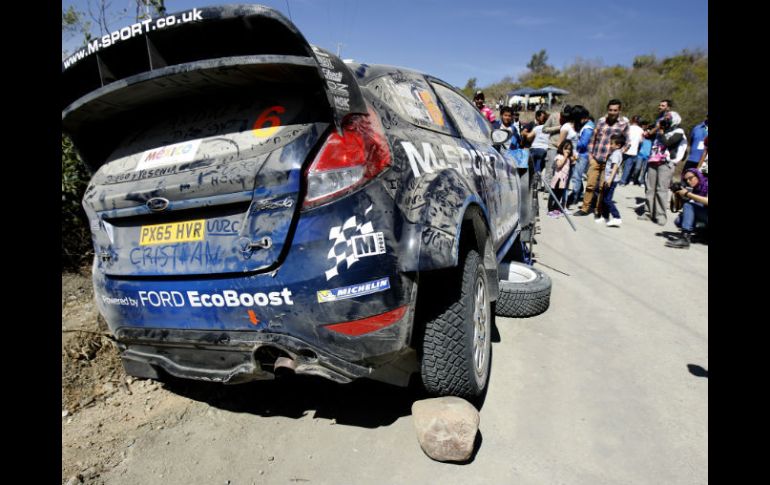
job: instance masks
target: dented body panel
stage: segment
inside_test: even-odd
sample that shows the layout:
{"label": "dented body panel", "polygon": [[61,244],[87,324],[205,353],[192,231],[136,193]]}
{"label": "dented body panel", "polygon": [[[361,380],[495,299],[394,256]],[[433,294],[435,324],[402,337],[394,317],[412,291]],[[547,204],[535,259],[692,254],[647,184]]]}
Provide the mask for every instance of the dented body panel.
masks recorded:
{"label": "dented body panel", "polygon": [[[231,6],[170,15],[190,19],[172,29],[143,31],[68,59],[63,69],[67,98],[63,108],[63,126],[94,173],[82,203],[90,220],[95,256],[93,270],[96,304],[118,342],[127,373],[157,379],[160,370],[182,377],[232,383],[271,378],[280,369],[322,376],[342,383],[364,376],[403,385],[417,368],[415,307],[420,273],[458,266],[461,242],[477,245],[488,270],[492,300],[497,296],[497,266],[521,230],[519,208],[525,189],[512,159],[491,145],[488,125],[462,96],[440,80],[404,68],[343,63],[338,57],[308,44],[289,21],[270,9]],[[318,206],[306,204],[311,169],[336,140],[351,140],[350,119],[376,118],[365,130],[380,130],[385,152],[376,173]],[[170,37],[185,39],[224,29],[244,29],[227,35],[263,42],[251,53],[222,42],[199,52],[168,47]],[[343,183],[347,161],[314,181],[332,187]],[[109,68],[121,51],[130,58],[148,56],[146,68],[137,59],[119,73]],[[267,43],[257,27],[269,29],[285,43]]]}

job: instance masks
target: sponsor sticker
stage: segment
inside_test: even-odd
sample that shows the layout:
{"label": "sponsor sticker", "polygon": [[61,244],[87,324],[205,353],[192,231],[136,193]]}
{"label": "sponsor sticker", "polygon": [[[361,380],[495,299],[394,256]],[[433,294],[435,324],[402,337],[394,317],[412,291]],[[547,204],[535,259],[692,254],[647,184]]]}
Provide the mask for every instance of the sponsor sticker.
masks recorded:
{"label": "sponsor sticker", "polygon": [[436,125],[444,127],[445,123],[443,117],[443,115],[429,92],[422,90],[418,91],[418,95],[425,106],[426,107],[431,118]]}
{"label": "sponsor sticker", "polygon": [[317,298],[319,303],[331,302],[340,300],[353,298],[378,292],[381,292],[390,289],[389,278],[385,277],[380,279],[368,282],[327,290],[321,290],[317,292]]}
{"label": "sponsor sticker", "polygon": [[205,234],[205,219],[188,221],[173,223],[146,225],[141,227],[140,236],[140,246],[199,241],[203,241]]}
{"label": "sponsor sticker", "polygon": [[115,298],[104,300],[107,304],[131,305],[135,306],[140,305],[146,307],[183,307],[188,306],[193,308],[230,307],[256,307],[293,305],[292,292],[288,288],[284,288],[280,291],[248,293],[231,290],[225,290],[213,293],[203,293],[191,290],[186,292],[174,291],[138,291],[138,299],[128,298],[125,303],[120,299]]}
{"label": "sponsor sticker", "polygon": [[143,153],[135,169],[137,171],[150,169],[161,166],[193,161],[197,152],[202,140],[193,140],[149,150]]}
{"label": "sponsor sticker", "polygon": [[[329,238],[333,243],[326,257],[334,261],[334,265],[325,272],[327,281],[338,275],[341,263],[346,262],[346,268],[350,268],[361,258],[383,254],[387,251],[383,232],[375,232],[372,222],[364,220],[359,224],[356,216],[352,216],[340,226],[334,226],[330,229]],[[364,216],[367,216],[374,206],[370,205],[366,210]]]}

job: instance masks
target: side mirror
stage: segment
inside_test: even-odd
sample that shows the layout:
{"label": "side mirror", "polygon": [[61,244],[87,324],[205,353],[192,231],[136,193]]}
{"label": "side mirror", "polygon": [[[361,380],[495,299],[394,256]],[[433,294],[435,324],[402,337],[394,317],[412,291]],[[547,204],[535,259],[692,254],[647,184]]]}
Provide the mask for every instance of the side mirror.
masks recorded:
{"label": "side mirror", "polygon": [[512,132],[502,129],[494,129],[491,134],[492,142],[493,146],[497,146],[501,145],[509,140],[512,136]]}

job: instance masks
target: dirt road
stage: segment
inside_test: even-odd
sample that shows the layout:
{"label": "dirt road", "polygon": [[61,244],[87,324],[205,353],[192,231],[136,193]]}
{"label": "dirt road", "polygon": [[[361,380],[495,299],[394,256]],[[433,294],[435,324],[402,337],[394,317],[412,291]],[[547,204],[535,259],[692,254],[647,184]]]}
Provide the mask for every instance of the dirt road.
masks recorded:
{"label": "dirt road", "polygon": [[624,223],[619,230],[596,224],[588,217],[574,219],[579,231],[574,233],[565,221],[545,218],[536,254],[539,265],[554,281],[551,308],[543,315],[529,319],[497,319],[490,389],[481,411],[480,444],[470,464],[438,464],[423,454],[417,442],[410,415],[411,402],[421,397],[414,391],[364,381],[344,386],[308,377],[230,387],[194,382],[177,382],[161,385],[146,381],[126,381],[109,340],[101,336],[87,275],[63,275],[62,481],[113,484],[389,483],[438,483],[599,484],[630,483],[707,484],[708,341],[707,314],[708,246],[697,244],[687,251],[662,247],[665,234],[675,231],[672,222],[665,228],[637,220],[630,210],[642,189],[628,186],[615,192]]}

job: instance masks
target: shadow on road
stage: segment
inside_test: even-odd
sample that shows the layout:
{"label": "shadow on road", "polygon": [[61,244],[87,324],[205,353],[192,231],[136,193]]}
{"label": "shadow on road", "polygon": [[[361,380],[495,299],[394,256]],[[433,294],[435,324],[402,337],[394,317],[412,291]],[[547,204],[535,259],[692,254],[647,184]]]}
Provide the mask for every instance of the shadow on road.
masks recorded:
{"label": "shadow on road", "polygon": [[280,416],[298,419],[312,411],[314,418],[334,419],[339,424],[371,428],[389,425],[401,417],[411,415],[411,407],[414,401],[429,397],[418,384],[403,388],[364,379],[348,384],[338,384],[319,377],[287,374],[272,381],[260,381],[231,386],[213,383],[186,380],[169,377],[164,385],[167,390],[194,400],[207,403],[214,407],[234,412],[249,413],[261,416]]}
{"label": "shadow on road", "polygon": [[[673,240],[678,238],[681,234],[679,231],[675,232],[669,231],[662,231],[655,233],[656,236],[664,238],[668,240]],[[702,233],[696,232],[691,239],[691,243],[695,244],[699,244],[708,245],[708,239],[706,235]]]}
{"label": "shadow on road", "polygon": [[703,377],[708,378],[708,370],[703,368],[700,366],[692,364],[687,364],[688,369],[691,374],[697,377]]}

